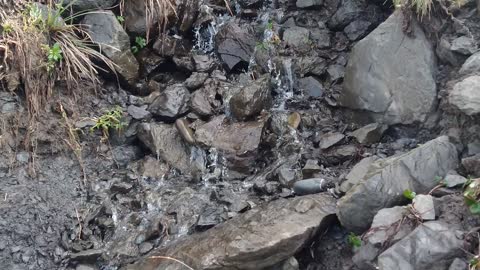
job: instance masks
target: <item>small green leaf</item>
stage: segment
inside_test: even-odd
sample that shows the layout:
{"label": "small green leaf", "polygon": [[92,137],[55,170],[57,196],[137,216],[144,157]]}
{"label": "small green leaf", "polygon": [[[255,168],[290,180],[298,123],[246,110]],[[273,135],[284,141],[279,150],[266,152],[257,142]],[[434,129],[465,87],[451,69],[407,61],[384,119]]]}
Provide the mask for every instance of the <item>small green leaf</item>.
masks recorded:
{"label": "small green leaf", "polygon": [[469,208],[471,213],[474,214],[480,214],[480,203],[478,202],[475,203],[471,205],[470,206]]}
{"label": "small green leaf", "polygon": [[123,16],[116,16],[117,21],[121,23],[124,23],[125,20]]}
{"label": "small green leaf", "polygon": [[135,40],[136,45],[141,49],[142,48],[146,47],[147,43],[146,45],[146,39],[142,37],[138,37],[138,35]]}
{"label": "small green leaf", "polygon": [[415,198],[416,194],[416,193],[408,189],[403,192],[403,196],[408,199],[413,200]]}
{"label": "small green leaf", "polygon": [[350,233],[347,238],[347,241],[350,246],[355,247],[361,247],[362,243],[362,242],[361,238],[353,233]]}

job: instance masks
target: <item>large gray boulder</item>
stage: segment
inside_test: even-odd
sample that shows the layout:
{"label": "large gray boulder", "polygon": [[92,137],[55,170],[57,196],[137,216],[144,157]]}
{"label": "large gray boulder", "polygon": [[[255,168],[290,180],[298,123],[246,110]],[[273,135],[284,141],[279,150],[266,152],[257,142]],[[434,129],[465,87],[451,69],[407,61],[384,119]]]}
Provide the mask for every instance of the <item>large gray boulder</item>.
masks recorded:
{"label": "large gray boulder", "polygon": [[412,21],[415,37],[405,35],[402,28],[403,16],[401,12],[396,12],[366,37],[354,46],[346,69],[344,87],[339,99],[339,104],[352,109],[365,111],[374,120],[388,124],[408,124],[424,121],[434,105],[437,94],[434,76],[435,68],[435,58],[432,46],[421,29],[416,22]]}
{"label": "large gray boulder", "polygon": [[464,113],[468,115],[475,115],[480,113],[480,76],[474,75],[476,76],[471,76],[455,84],[453,88],[448,97],[449,103],[453,105],[459,109]]}
{"label": "large gray boulder", "polygon": [[384,270],[395,270],[399,269],[406,270],[429,269],[448,269],[454,259],[463,255],[464,253],[462,249],[464,242],[462,233],[450,225],[439,221],[433,221],[422,224],[406,237],[388,249],[379,256],[378,261],[378,268]]}
{"label": "large gray boulder", "polygon": [[125,78],[126,82],[133,83],[138,76],[139,65],[131,50],[130,39],[128,35],[117,20],[113,12],[109,11],[104,11],[100,13],[89,13],[84,17],[83,24],[88,26],[87,30],[91,37],[93,42],[98,44],[103,54],[112,60],[116,64],[118,73]]}
{"label": "large gray boulder", "polygon": [[362,178],[357,181],[350,181],[354,183],[358,182],[338,203],[337,215],[341,223],[349,230],[359,233],[368,229],[372,221],[374,216],[380,209],[393,206],[398,205],[405,201],[403,192],[408,189],[413,191],[419,194],[428,192],[437,185],[436,177],[443,177],[451,170],[456,168],[458,164],[458,154],[454,145],[449,142],[448,137],[443,136],[426,143],[411,151],[405,154],[374,162],[370,167],[368,171]]}
{"label": "large gray boulder", "polygon": [[126,267],[124,270],[180,270],[185,269],[183,265],[167,260],[155,259],[151,256],[168,256],[179,260],[198,270],[205,269],[220,269],[231,270],[236,269],[253,270],[262,269],[273,266],[289,258],[298,252],[315,234],[321,228],[327,225],[331,221],[335,211],[335,200],[329,195],[323,194],[292,198],[288,200],[284,199],[276,200],[265,206],[253,209],[203,233],[194,235],[179,241],[171,245],[156,251],[137,263]]}

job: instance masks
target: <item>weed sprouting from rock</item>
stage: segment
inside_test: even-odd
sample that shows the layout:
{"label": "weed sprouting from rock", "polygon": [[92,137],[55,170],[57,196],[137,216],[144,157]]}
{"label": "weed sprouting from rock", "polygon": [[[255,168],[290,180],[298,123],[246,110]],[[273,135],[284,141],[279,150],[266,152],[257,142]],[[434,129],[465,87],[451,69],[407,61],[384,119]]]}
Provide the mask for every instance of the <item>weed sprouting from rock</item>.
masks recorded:
{"label": "weed sprouting from rock", "polygon": [[361,238],[352,232],[348,235],[347,239],[347,243],[352,247],[355,248],[361,247],[362,243],[362,242]]}
{"label": "weed sprouting from rock", "polygon": [[95,125],[91,128],[91,132],[94,132],[96,130],[102,130],[102,141],[108,140],[109,136],[109,131],[112,129],[118,131],[122,130],[125,125],[123,121],[123,112],[121,107],[117,106],[117,107],[107,112],[99,117],[95,119]]}

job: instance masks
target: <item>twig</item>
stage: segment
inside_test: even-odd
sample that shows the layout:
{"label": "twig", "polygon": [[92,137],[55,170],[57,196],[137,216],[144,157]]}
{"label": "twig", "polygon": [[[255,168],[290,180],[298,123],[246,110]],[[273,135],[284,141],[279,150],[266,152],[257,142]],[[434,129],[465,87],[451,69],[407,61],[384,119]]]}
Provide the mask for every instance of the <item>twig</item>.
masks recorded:
{"label": "twig", "polygon": [[147,258],[156,259],[162,259],[174,261],[181,264],[186,267],[190,270],[194,270],[194,269],[185,263],[177,259],[171,257],[163,256],[152,256]]}

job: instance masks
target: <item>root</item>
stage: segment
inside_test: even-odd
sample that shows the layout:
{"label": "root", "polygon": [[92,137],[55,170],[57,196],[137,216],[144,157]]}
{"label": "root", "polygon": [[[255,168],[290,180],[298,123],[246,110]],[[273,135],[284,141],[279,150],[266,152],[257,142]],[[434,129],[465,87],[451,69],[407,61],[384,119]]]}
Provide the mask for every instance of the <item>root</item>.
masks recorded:
{"label": "root", "polygon": [[162,259],[169,260],[179,263],[184,266],[190,270],[194,270],[194,269],[185,263],[177,259],[171,257],[165,256],[152,256],[147,258],[152,259]]}

